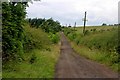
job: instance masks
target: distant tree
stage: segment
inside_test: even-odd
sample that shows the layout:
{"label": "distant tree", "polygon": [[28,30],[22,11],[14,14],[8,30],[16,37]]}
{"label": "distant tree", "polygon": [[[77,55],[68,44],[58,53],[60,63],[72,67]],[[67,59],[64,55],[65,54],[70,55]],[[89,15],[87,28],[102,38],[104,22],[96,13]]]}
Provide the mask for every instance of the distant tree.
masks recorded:
{"label": "distant tree", "polygon": [[102,26],[107,26],[107,24],[105,23],[103,23]]}
{"label": "distant tree", "polygon": [[71,27],[70,23],[68,27]]}
{"label": "distant tree", "polygon": [[109,26],[113,26],[113,24],[109,24]]}
{"label": "distant tree", "polygon": [[40,28],[42,28],[45,32],[49,33],[50,32],[55,33],[60,31],[61,30],[61,26],[59,22],[58,21],[54,21],[52,18],[48,19],[44,19],[38,18],[39,19],[36,18],[32,18],[34,19],[30,19],[28,20],[31,27]]}
{"label": "distant tree", "polygon": [[120,24],[114,24],[114,26],[118,26]]}
{"label": "distant tree", "polygon": [[65,28],[65,26],[60,27],[63,28]]}

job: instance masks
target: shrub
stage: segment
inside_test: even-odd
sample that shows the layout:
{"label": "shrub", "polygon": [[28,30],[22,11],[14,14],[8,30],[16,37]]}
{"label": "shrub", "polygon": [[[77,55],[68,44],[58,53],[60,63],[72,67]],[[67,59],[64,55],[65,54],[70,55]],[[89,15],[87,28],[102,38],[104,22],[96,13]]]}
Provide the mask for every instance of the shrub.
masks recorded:
{"label": "shrub", "polygon": [[49,33],[49,37],[52,43],[58,43],[58,42],[60,39],[59,35],[57,33],[53,34],[54,33]]}
{"label": "shrub", "polygon": [[71,33],[69,34],[68,35],[69,39],[73,41],[77,36],[77,34],[75,33]]}
{"label": "shrub", "polygon": [[84,36],[85,35],[89,34],[89,30],[85,30]]}
{"label": "shrub", "polygon": [[26,36],[27,40],[26,38],[26,42],[24,46],[26,47],[24,49],[28,51],[29,51],[35,48],[39,49],[43,49],[49,47],[47,46],[51,44],[52,43],[48,40],[51,40],[48,38],[48,34],[43,31],[41,30],[43,29],[37,28],[39,29],[33,28],[32,28],[28,25],[26,23],[26,26],[24,28],[27,35]]}
{"label": "shrub", "polygon": [[25,9],[27,5],[27,3],[21,2],[22,3],[8,2],[9,3],[3,2],[2,5],[2,27],[3,25],[2,32],[2,42],[3,40],[2,47],[2,51],[3,49],[2,53],[3,61],[8,61],[10,59],[18,59],[20,56],[21,58],[21,56],[23,52],[23,48],[25,36],[23,27],[25,22],[24,20],[25,18],[26,13]]}
{"label": "shrub", "polygon": [[94,32],[97,30],[94,28],[93,31]]}

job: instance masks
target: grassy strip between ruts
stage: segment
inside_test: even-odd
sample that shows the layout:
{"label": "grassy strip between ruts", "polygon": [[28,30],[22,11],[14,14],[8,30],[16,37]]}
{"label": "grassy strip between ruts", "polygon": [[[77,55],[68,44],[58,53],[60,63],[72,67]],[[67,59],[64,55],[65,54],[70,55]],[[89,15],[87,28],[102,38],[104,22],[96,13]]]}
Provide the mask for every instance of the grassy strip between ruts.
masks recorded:
{"label": "grassy strip between ruts", "polygon": [[110,60],[113,59],[106,54],[108,52],[104,52],[94,49],[95,50],[91,50],[87,47],[82,45],[77,45],[75,42],[71,41],[71,45],[72,47],[76,52],[82,56],[86,57],[85,58],[93,60],[98,62],[102,64],[106,64],[104,65],[108,66],[115,71],[118,71],[118,64],[116,63],[117,64],[112,64],[111,65]]}
{"label": "grassy strip between ruts", "polygon": [[[15,61],[10,62],[10,60],[7,64],[6,71],[4,68],[3,74],[3,78],[53,78],[54,76],[55,65],[59,56],[59,52],[60,44],[55,44],[57,45],[51,45],[50,50],[43,50],[35,49],[28,53],[27,53],[24,55],[25,59],[23,62],[16,63]],[[30,64],[32,63],[29,62],[32,56],[35,56],[35,60],[34,63]]]}

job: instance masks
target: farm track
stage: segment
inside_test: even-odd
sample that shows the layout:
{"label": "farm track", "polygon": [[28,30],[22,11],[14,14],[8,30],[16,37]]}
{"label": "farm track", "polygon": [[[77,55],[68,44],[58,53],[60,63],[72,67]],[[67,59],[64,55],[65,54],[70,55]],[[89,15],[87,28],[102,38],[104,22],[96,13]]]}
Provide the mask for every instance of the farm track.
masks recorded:
{"label": "farm track", "polygon": [[[118,78],[118,74],[114,72],[110,69],[105,66],[94,61],[89,60],[75,53],[75,52],[71,47],[68,41],[67,40],[67,39],[63,33],[61,33],[61,48],[60,57],[57,64],[56,65],[55,74],[55,78]],[[110,80],[117,80],[115,79],[107,79]]]}

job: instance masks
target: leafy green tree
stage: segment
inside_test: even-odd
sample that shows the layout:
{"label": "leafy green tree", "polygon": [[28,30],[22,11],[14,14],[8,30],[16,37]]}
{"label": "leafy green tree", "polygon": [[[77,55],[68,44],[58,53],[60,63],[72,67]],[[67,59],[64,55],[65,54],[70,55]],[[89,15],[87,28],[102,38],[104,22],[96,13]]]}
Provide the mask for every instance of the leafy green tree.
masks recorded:
{"label": "leafy green tree", "polygon": [[3,21],[2,28],[3,26],[2,31],[2,45],[3,53],[2,51],[3,60],[13,59],[18,58],[20,58],[23,52],[23,48],[25,36],[24,29],[23,29],[26,13],[26,9],[25,11],[27,4],[27,2],[7,2],[9,3],[3,2],[2,5],[2,23]]}
{"label": "leafy green tree", "polygon": [[107,24],[105,23],[103,23],[102,26],[107,26]]}
{"label": "leafy green tree", "polygon": [[61,26],[59,22],[58,21],[54,21],[52,18],[48,19],[44,19],[38,18],[39,19],[36,18],[32,18],[34,19],[30,19],[28,20],[31,27],[40,28],[42,28],[45,32],[49,33],[50,32],[55,33],[60,31],[61,30]]}

